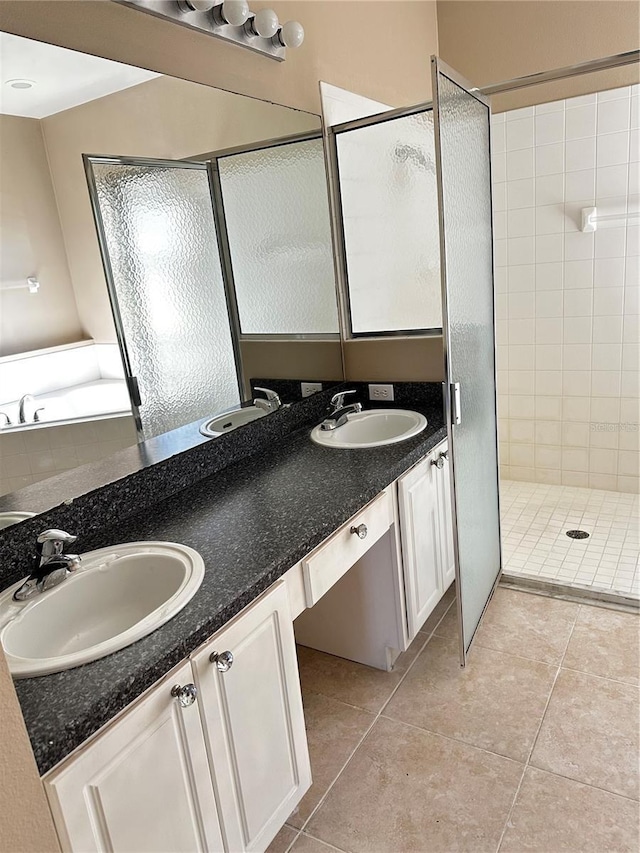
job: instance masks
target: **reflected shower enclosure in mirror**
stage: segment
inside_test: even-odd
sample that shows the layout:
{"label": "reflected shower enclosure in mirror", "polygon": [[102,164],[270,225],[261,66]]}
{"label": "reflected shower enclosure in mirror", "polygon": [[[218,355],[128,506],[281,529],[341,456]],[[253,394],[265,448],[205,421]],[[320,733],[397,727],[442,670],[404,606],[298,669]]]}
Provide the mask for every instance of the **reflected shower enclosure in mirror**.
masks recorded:
{"label": "reflected shower enclosure in mirror", "polygon": [[343,244],[342,263],[347,337],[394,336],[441,334],[442,318],[438,216],[433,110],[427,110],[373,124],[358,120],[333,127],[330,137],[341,216],[337,218]]}
{"label": "reflected shower enclosure in mirror", "polygon": [[32,78],[31,88],[15,89],[3,84],[0,111],[1,175],[0,380],[0,494],[6,494],[184,424],[201,421],[253,400],[256,385],[274,387],[286,403],[301,399],[301,382],[336,383],[343,378],[324,163],[318,116],[2,33],[2,80]]}

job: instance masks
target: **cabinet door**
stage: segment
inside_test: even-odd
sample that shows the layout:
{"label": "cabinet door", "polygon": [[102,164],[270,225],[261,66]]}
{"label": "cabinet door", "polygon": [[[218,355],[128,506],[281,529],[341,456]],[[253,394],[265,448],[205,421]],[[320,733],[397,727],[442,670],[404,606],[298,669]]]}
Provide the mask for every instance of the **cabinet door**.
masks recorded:
{"label": "cabinet door", "polygon": [[73,851],[113,851],[117,853],[220,851],[224,849],[197,701],[189,707],[181,707],[170,693],[175,683],[183,685],[192,681],[192,668],[186,663],[174,671],[84,748],[46,776],[44,781],[63,849]]}
{"label": "cabinet door", "polygon": [[430,614],[443,593],[440,563],[438,492],[437,482],[439,471],[433,463],[437,458],[439,452],[435,451],[399,480],[399,504],[409,640],[413,639]]}
{"label": "cabinet door", "polygon": [[[229,850],[236,851],[264,851],[309,787],[311,779],[294,637],[285,584],[280,582],[213,638],[194,656],[192,664],[201,699],[200,709],[212,766],[216,770]],[[210,656],[230,651],[234,662],[223,672]],[[229,785],[223,785],[221,775],[226,766],[229,776]]]}
{"label": "cabinet door", "polygon": [[447,441],[438,446],[438,455],[444,459],[443,469],[438,470],[437,476],[438,494],[440,543],[440,554],[442,577],[442,591],[446,591],[455,578],[455,561],[453,539],[451,504],[451,488],[450,473],[447,452]]}

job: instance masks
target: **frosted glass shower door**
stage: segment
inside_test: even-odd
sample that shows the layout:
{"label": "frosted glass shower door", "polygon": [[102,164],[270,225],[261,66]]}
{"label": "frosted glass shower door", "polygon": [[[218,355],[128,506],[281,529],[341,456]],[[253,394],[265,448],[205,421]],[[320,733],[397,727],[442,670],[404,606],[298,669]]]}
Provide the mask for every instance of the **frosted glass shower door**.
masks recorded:
{"label": "frosted glass shower door", "polygon": [[435,57],[432,61],[443,294],[443,330],[445,353],[446,402],[454,520],[454,534],[462,663],[500,575],[501,567],[498,484],[493,267],[490,163],[490,110],[487,102]]}
{"label": "frosted glass shower door", "polygon": [[240,402],[238,376],[215,227],[208,174],[205,164],[164,161],[98,158],[90,157],[85,162],[113,312],[139,430],[146,439],[232,407]]}
{"label": "frosted glass shower door", "polygon": [[350,335],[354,336],[439,330],[442,325],[438,228],[438,218],[433,119],[432,109],[425,109],[410,115],[377,120],[364,126],[335,128],[335,153],[344,248],[344,276]]}
{"label": "frosted glass shower door", "polygon": [[241,335],[337,336],[339,331],[326,177],[322,139],[318,138],[292,141],[218,157],[215,161],[219,176],[223,208],[228,236]]}

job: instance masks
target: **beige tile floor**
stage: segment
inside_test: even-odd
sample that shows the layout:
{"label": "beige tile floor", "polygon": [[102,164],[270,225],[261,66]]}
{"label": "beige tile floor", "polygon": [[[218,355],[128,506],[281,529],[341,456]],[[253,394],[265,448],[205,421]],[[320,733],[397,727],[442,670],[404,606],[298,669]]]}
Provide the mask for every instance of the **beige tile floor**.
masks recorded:
{"label": "beige tile floor", "polygon": [[540,853],[621,853],[639,850],[638,735],[640,716],[638,687],[640,623],[636,615],[499,588],[477,637],[466,669],[461,671],[457,659],[455,610],[450,593],[391,673],[385,673],[304,648],[298,649],[314,784],[269,849],[269,853],[455,853],[518,853],[525,850]]}

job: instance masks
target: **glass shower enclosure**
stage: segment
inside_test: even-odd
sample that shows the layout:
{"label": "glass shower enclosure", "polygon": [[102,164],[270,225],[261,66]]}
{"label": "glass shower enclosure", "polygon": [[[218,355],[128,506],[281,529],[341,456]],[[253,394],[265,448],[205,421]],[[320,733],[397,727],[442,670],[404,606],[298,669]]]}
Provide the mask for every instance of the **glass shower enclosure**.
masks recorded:
{"label": "glass shower enclosure", "polygon": [[237,346],[229,320],[228,295],[223,278],[207,164],[147,159],[84,157],[108,288],[136,424],[142,437],[147,439],[240,404],[241,398],[236,354]]}
{"label": "glass shower enclosure", "polygon": [[448,438],[461,660],[463,665],[483,614],[497,584],[501,570],[498,482],[493,265],[490,161],[490,103],[435,56],[432,60],[433,102],[363,118],[329,128],[327,136],[334,199],[340,279],[345,319],[343,334],[352,340],[364,335],[442,335],[444,355],[443,401]]}
{"label": "glass shower enclosure", "polygon": [[84,156],[85,167],[111,306],[139,437],[147,439],[236,407],[252,396],[243,368],[241,340],[251,338],[338,338],[338,323],[322,138],[319,133],[302,134],[209,154],[196,161],[173,161],[123,157]]}

